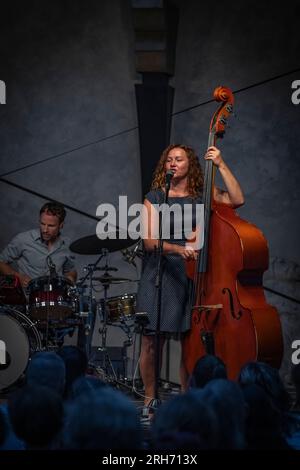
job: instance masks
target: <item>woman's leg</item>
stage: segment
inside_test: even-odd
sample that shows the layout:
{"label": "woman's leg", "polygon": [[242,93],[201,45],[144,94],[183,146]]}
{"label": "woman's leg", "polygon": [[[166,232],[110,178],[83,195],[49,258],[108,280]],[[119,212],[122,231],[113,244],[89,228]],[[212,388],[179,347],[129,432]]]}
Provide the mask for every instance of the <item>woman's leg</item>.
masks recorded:
{"label": "woman's leg", "polygon": [[[143,335],[142,338],[141,350],[140,361],[140,371],[145,391],[145,398],[144,402],[147,406],[155,396],[156,387],[155,380],[155,356],[156,352],[155,349],[156,343],[155,335],[147,336]],[[160,366],[161,362],[162,351],[164,343],[164,339],[160,338],[159,352],[160,356]]]}

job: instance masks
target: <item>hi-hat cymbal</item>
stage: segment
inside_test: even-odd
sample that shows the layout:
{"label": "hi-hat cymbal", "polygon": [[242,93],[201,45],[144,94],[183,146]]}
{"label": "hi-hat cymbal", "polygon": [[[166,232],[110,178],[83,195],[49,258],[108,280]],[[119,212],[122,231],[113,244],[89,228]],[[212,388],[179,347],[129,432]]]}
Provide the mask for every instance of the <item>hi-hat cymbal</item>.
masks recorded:
{"label": "hi-hat cymbal", "polygon": [[113,239],[109,238],[102,240],[97,237],[97,235],[91,235],[78,239],[71,243],[70,248],[71,251],[79,254],[88,255],[93,255],[100,254],[104,248],[110,252],[118,251],[127,248],[137,242],[128,236],[126,239],[119,239],[121,238]]}
{"label": "hi-hat cymbal", "polygon": [[111,283],[116,284],[126,282],[133,282],[133,280],[127,278],[111,276],[109,275],[102,275],[104,276],[95,277],[91,278],[94,280],[92,281],[98,281],[105,284],[106,283]]}

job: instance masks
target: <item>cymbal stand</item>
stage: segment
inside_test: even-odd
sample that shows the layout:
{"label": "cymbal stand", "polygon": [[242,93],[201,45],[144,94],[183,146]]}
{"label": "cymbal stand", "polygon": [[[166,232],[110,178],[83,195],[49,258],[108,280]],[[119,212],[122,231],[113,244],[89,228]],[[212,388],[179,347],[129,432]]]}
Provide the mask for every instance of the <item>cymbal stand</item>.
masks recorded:
{"label": "cymbal stand", "polygon": [[128,324],[127,322],[126,315],[121,315],[120,323],[117,322],[116,324],[110,322],[110,326],[120,328],[126,334],[127,338],[123,341],[122,354],[122,359],[124,370],[124,382],[127,382],[128,380],[127,374],[128,370],[128,360],[129,358],[127,352],[127,348],[131,346],[133,343],[133,334],[131,330],[132,330],[133,325]]}
{"label": "cymbal stand", "polygon": [[84,316],[84,322],[85,336],[89,337],[85,343],[86,354],[89,359],[91,346],[90,344],[91,340],[90,335],[93,334],[91,325],[93,320],[93,273],[96,271],[98,263],[102,260],[102,258],[108,254],[108,249],[103,248],[101,253],[99,257],[95,263],[91,263],[84,267],[84,271],[86,271],[85,277],[80,281],[79,286],[80,291],[79,292],[80,312],[83,312],[83,301],[84,283],[89,277],[89,284],[88,282],[89,287],[88,296],[88,307],[87,320]]}
{"label": "cymbal stand", "polygon": [[[101,335],[101,346],[97,349],[102,352],[102,370],[104,374],[105,372],[106,377],[109,377],[108,371],[111,370],[113,375],[114,380],[117,380],[117,376],[114,369],[106,347],[107,341],[107,327],[108,321],[107,308],[108,290],[110,286],[110,282],[107,280],[105,281],[101,281],[104,289],[104,296],[102,300],[102,309],[101,307],[103,324],[102,328],[99,328],[99,332]],[[108,265],[107,260],[108,250],[106,256],[106,261],[104,269],[105,270],[103,276],[108,278],[109,274],[108,271],[112,269]]]}

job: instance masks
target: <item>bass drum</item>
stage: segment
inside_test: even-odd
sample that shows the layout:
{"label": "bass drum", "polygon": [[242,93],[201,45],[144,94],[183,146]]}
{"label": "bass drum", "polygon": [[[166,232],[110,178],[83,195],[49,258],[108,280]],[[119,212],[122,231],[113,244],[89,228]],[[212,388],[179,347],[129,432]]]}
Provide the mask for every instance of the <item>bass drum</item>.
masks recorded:
{"label": "bass drum", "polygon": [[30,357],[33,353],[42,349],[41,338],[33,322],[24,314],[12,308],[5,306],[1,306],[0,309],[0,391],[6,390],[7,388],[16,383],[25,371]]}

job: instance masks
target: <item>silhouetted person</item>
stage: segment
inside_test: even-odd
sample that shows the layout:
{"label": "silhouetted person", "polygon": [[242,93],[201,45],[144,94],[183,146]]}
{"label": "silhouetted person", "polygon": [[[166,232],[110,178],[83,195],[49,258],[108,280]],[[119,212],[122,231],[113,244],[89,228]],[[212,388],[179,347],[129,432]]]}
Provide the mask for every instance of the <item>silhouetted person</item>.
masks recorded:
{"label": "silhouetted person", "polygon": [[173,449],[181,449],[183,445],[191,448],[193,447],[198,450],[203,449],[211,449],[216,448],[217,442],[217,419],[212,409],[209,404],[204,401],[202,391],[198,390],[191,390],[183,394],[176,396],[167,401],[156,411],[153,421],[153,444],[154,450],[171,450],[173,444]]}
{"label": "silhouetted person", "polygon": [[9,415],[14,430],[17,436],[25,442],[28,449],[37,449],[50,448],[54,440],[58,435],[62,428],[63,422],[63,405],[62,398],[59,394],[47,387],[35,385],[27,385],[16,392],[9,401]]}
{"label": "silhouetted person", "polygon": [[68,406],[64,431],[64,448],[85,450],[92,449],[104,450],[121,449],[137,449],[141,447],[141,430],[137,410],[131,400],[121,393],[109,387],[102,387],[95,391],[81,395]]}
{"label": "silhouetted person", "polygon": [[189,379],[189,388],[202,388],[211,380],[219,378],[227,379],[227,374],[226,367],[223,361],[217,356],[208,354],[202,357],[197,361],[195,365],[192,373]]}
{"label": "silhouetted person", "polygon": [[247,444],[247,449],[274,449],[272,450],[288,449],[289,447],[286,442],[282,426],[281,412],[273,406],[271,399],[260,385],[250,384],[252,385],[247,385],[242,388],[243,395],[247,404],[246,432]]}
{"label": "silhouetted person", "polygon": [[34,354],[29,363],[26,373],[26,382],[30,385],[37,385],[46,386],[54,390],[62,396],[64,392],[66,371],[65,364],[62,358],[55,353],[50,351],[42,351]]}
{"label": "silhouetted person", "polygon": [[84,351],[75,346],[70,345],[66,345],[61,348],[57,351],[57,355],[63,359],[65,366],[65,386],[64,397],[66,398],[69,396],[72,385],[75,380],[80,377],[85,375],[87,368],[88,362],[87,357]]}

